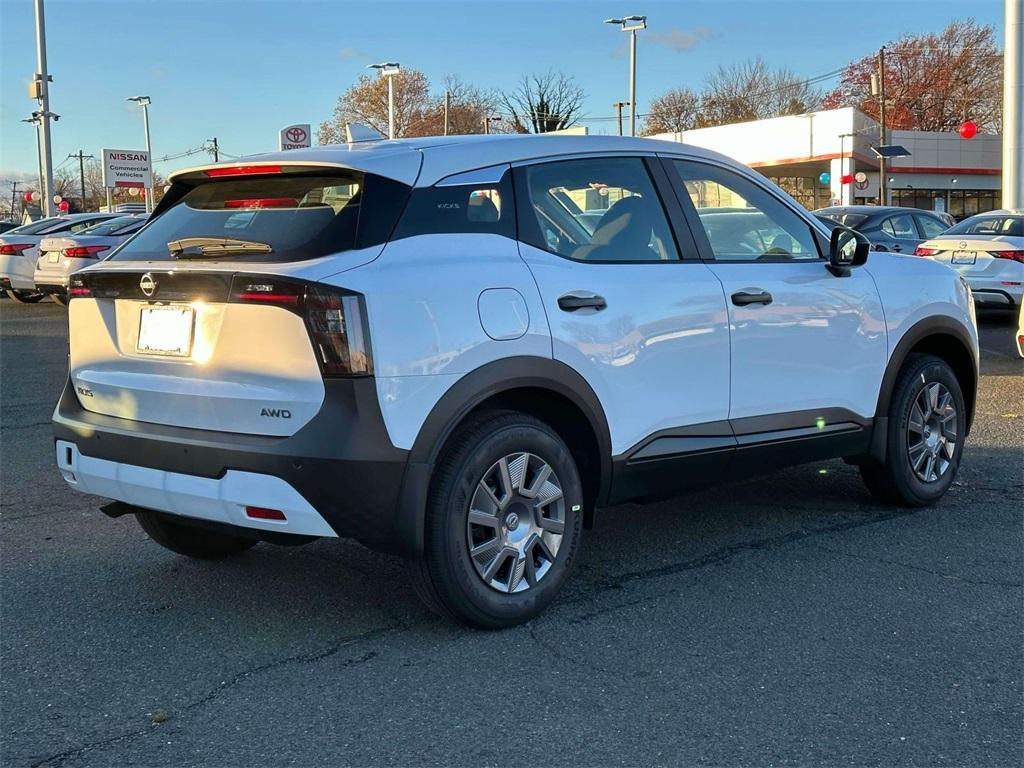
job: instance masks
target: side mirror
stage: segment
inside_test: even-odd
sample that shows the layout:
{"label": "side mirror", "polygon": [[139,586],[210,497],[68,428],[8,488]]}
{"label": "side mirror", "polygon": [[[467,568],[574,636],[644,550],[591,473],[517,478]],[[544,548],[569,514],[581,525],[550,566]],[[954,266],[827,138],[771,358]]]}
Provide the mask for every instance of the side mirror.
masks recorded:
{"label": "side mirror", "polygon": [[829,264],[828,268],[836,276],[848,276],[851,268],[863,265],[867,260],[871,247],[870,241],[862,234],[846,227],[836,227],[832,232],[830,241]]}

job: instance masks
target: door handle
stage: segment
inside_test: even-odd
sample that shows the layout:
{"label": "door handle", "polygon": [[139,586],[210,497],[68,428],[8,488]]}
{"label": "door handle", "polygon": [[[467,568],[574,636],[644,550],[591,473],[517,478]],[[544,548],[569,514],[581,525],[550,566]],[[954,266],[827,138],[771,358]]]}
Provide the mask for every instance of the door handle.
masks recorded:
{"label": "door handle", "polygon": [[737,306],[743,306],[755,304],[769,305],[773,300],[772,294],[766,291],[756,292],[740,291],[732,294],[731,299],[733,304]]}
{"label": "door handle", "polygon": [[902,252],[903,249],[901,245],[897,243],[892,245],[892,251],[897,252]]}
{"label": "door handle", "polygon": [[605,309],[607,305],[606,301],[602,296],[596,295],[578,295],[570,293],[562,296],[558,298],[557,302],[560,309],[567,312],[573,312],[583,309],[593,309],[597,311]]}

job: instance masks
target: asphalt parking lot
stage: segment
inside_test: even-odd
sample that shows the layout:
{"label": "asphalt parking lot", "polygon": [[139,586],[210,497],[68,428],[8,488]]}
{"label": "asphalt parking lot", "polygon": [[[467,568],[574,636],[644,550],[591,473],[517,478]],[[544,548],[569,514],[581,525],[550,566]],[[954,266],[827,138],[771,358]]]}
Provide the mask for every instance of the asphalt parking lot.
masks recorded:
{"label": "asphalt parking lot", "polygon": [[408,587],[400,563],[348,541],[321,541],[299,549],[260,545],[235,560],[193,563],[151,543],[131,517],[110,520],[97,511],[97,499],[70,492],[54,468],[49,418],[66,373],[65,309],[50,303],[26,306],[0,301],[2,414],[2,558],[2,763],[7,766],[152,765],[252,766],[307,765],[910,765],[1019,766],[1022,761],[1024,413],[1024,367],[1012,348],[1013,321],[1003,317],[983,319],[983,373],[975,426],[957,484],[936,508],[911,511],[880,506],[868,496],[854,469],[838,461],[800,467],[743,484],[687,494],[649,506],[626,505],[602,511],[564,595],[541,618],[524,627],[493,634],[461,629],[426,614]]}

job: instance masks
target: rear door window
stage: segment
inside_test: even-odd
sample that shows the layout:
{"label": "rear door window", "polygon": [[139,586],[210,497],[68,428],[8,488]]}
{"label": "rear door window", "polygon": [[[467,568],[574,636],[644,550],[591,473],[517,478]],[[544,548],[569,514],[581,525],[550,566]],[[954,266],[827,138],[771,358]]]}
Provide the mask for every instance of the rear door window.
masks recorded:
{"label": "rear door window", "polygon": [[551,162],[525,166],[525,183],[529,197],[528,203],[534,219],[529,231],[523,232],[523,240],[534,246],[573,260],[593,262],[658,262],[679,260],[679,254],[665,211],[643,159],[638,157],[609,157]]}
{"label": "rear door window", "polygon": [[408,186],[384,178],[355,171],[287,173],[264,176],[203,181],[190,187],[186,181],[168,194],[179,198],[115,254],[111,260],[132,261],[165,261],[175,259],[238,259],[246,261],[269,262],[302,260],[383,243],[391,232],[409,193]]}
{"label": "rear door window", "polygon": [[910,214],[899,214],[888,218],[884,221],[881,227],[882,231],[894,238],[901,239],[916,239],[918,236],[917,231],[914,226],[913,220]]}

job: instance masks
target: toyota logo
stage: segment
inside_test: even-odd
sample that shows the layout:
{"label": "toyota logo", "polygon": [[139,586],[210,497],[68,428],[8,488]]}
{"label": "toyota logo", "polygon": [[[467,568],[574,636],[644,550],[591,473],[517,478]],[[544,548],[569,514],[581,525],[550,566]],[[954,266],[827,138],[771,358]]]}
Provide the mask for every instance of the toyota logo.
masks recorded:
{"label": "toyota logo", "polygon": [[304,142],[307,137],[306,131],[299,127],[294,127],[287,129],[286,136],[290,142],[295,143]]}
{"label": "toyota logo", "polygon": [[139,285],[141,292],[147,297],[152,297],[157,293],[158,285],[150,273],[145,273],[141,279]]}

